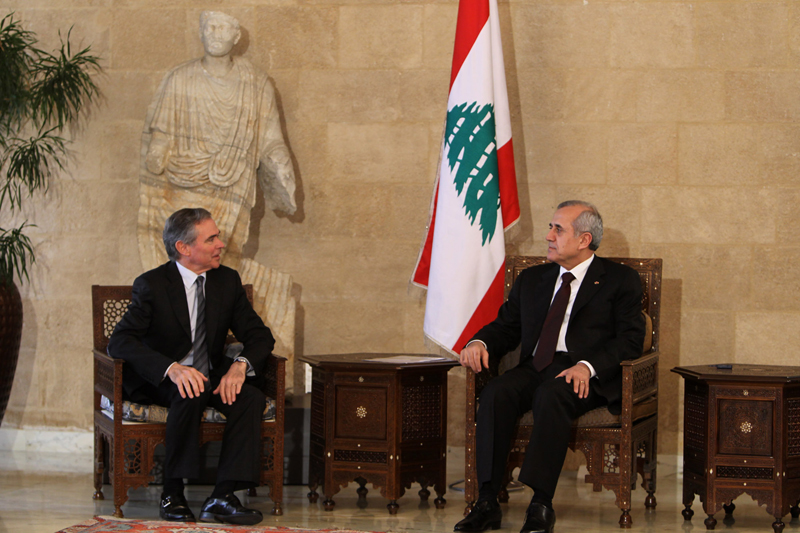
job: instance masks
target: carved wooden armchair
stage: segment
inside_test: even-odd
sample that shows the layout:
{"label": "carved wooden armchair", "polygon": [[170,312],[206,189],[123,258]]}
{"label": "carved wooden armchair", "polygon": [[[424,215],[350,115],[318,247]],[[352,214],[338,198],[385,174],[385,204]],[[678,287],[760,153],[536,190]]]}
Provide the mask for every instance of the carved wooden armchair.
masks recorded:
{"label": "carved wooden armchair", "polygon": [[[121,507],[128,499],[128,489],[146,485],[154,479],[154,467],[153,456],[156,446],[165,440],[165,418],[155,416],[144,422],[130,422],[123,419],[132,414],[139,414],[148,407],[123,401],[122,374],[124,361],[111,358],[107,353],[108,340],[116,325],[127,309],[131,296],[132,286],[96,286],[92,287],[94,353],[94,431],[95,445],[94,468],[95,499],[104,499],[102,491],[104,469],[107,467],[114,494],[115,517],[123,517]],[[272,515],[282,515],[285,382],[285,358],[271,355],[266,369],[264,391],[268,398],[268,412],[262,425],[262,453],[260,483],[270,487],[269,495],[273,502]],[[201,445],[207,442],[223,440],[224,422],[206,421],[201,424]],[[219,415],[213,409],[207,409],[205,420],[219,420]],[[252,302],[252,285],[244,285],[248,298]],[[228,339],[228,343],[236,342],[232,334]],[[108,455],[108,464],[104,464],[104,455]],[[163,421],[151,421],[159,418]]]}
{"label": "carved wooden armchair", "polygon": [[[589,412],[574,422],[570,445],[573,451],[581,450],[586,459],[588,473],[584,481],[593,484],[593,490],[598,493],[603,487],[615,493],[617,506],[623,511],[619,521],[620,527],[631,527],[631,492],[635,487],[637,473],[642,476],[642,486],[647,492],[644,505],[649,509],[655,508],[657,427],[658,356],[662,259],[609,258],[638,270],[643,287],[642,309],[646,316],[647,329],[642,358],[622,362],[623,387],[621,415],[612,415],[605,406]],[[495,367],[476,374],[467,368],[466,389],[465,495],[467,502],[466,515],[477,500],[479,490],[476,472],[476,415],[481,391],[490,379],[502,373],[500,369],[514,367],[518,353],[507,354]],[[510,482],[513,469],[521,466],[534,421],[529,411],[520,419],[510,454],[504,487],[499,496],[500,502],[508,502],[508,495],[505,486]],[[547,262],[546,257],[508,256],[506,260],[505,292],[507,296],[518,274],[526,268]]]}

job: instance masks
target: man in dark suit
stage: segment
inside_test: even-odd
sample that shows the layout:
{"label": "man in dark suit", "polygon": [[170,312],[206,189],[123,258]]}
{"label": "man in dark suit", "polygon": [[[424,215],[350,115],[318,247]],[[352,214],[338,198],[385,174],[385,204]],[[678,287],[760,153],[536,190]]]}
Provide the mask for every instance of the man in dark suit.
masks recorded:
{"label": "man in dark suit", "polygon": [[642,289],[638,274],[629,267],[595,256],[603,234],[602,218],[593,204],[570,200],[559,205],[550,224],[547,258],[551,263],[530,268],[520,273],[505,303],[494,321],[482,328],[460,353],[460,363],[476,372],[489,367],[489,359],[501,357],[521,344],[520,364],[489,382],[482,392],[477,417],[477,473],[480,486],[479,498],[469,515],[455,526],[454,531],[473,533],[500,527],[502,515],[497,499],[502,484],[517,418],[532,409],[535,423],[518,479],[534,490],[521,533],[552,532],[555,522],[552,500],[568,446],[571,422],[593,408],[608,404],[613,411],[621,396],[621,361],[641,356],[645,330],[641,311]]}
{"label": "man in dark suit", "polygon": [[[165,520],[196,521],[183,494],[183,478],[196,478],[199,474],[199,426],[205,406],[212,406],[227,417],[215,488],[202,507],[200,520],[249,525],[262,521],[262,513],[244,507],[233,492],[257,486],[259,479],[259,452],[261,444],[261,421],[267,400],[261,390],[247,381],[246,375],[251,369],[256,376],[263,375],[266,361],[274,346],[273,336],[250,305],[237,272],[220,265],[220,255],[224,246],[214,220],[206,209],[182,209],[170,216],[164,225],[163,240],[171,261],[141,275],[134,281],[131,304],[110,338],[108,348],[110,356],[125,360],[122,386],[127,400],[169,407],[166,432],[164,475],[164,490],[161,497],[160,516]],[[223,355],[229,328],[245,348],[235,360]]]}

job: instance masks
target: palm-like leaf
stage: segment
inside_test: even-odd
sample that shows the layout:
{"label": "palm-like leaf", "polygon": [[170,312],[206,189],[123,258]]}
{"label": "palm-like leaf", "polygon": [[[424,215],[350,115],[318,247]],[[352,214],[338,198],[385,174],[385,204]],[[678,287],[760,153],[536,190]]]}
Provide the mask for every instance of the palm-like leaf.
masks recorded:
{"label": "palm-like leaf", "polygon": [[24,228],[31,226],[27,221],[22,223],[20,227],[7,230],[0,227],[0,250],[4,251],[0,255],[0,272],[8,273],[8,280],[0,279],[0,283],[9,283],[14,273],[21,279],[24,277],[28,279],[27,267],[35,262],[35,258],[31,241],[23,232]]}
{"label": "palm-like leaf", "polygon": [[[31,196],[37,191],[46,191],[53,173],[62,170],[67,153],[67,141],[59,135],[64,128],[78,119],[82,110],[98,96],[98,89],[91,76],[101,70],[98,56],[91,55],[89,46],[73,54],[70,41],[71,29],[55,53],[49,53],[38,48],[35,34],[24,29],[11,12],[0,21],[0,210],[6,204],[12,214],[20,209],[24,197]],[[31,225],[25,222],[20,227],[8,230],[0,228],[0,283],[11,283],[15,274],[20,278],[28,276],[27,266],[34,262],[33,248],[29,239],[22,231]]]}

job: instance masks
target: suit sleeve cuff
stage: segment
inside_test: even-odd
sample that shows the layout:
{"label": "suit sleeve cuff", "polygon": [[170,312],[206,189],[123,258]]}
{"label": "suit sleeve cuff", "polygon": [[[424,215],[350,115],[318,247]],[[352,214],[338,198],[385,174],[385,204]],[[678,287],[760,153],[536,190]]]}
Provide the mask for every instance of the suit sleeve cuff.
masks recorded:
{"label": "suit sleeve cuff", "polygon": [[167,378],[169,371],[177,362],[173,362],[173,363],[169,365],[162,378],[162,381]]}

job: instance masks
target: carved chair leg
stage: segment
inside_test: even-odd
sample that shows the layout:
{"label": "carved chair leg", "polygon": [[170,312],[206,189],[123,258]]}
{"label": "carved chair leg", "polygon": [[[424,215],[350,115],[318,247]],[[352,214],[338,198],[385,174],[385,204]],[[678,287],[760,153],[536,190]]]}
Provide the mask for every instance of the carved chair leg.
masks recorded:
{"label": "carved chair leg", "polygon": [[247,496],[250,497],[257,497],[257,489],[254,487],[250,487],[252,488],[247,489]]}
{"label": "carved chair leg", "polygon": [[498,501],[501,503],[508,503],[509,499],[509,494],[505,486],[499,491],[498,496]]}
{"label": "carved chair leg", "polygon": [[387,509],[388,509],[390,514],[392,515],[396,515],[398,511],[399,507],[396,500],[391,500],[387,505]]}
{"label": "carved chair leg", "polygon": [[792,518],[796,519],[796,518],[800,517],[800,507],[796,503],[794,506],[790,508],[790,511]]}
{"label": "carved chair leg", "polygon": [[723,504],[723,508],[727,516],[728,515],[732,515],[736,507],[732,500],[729,504]]}
{"label": "carved chair leg", "polygon": [[655,510],[656,506],[657,506],[657,502],[653,492],[648,491],[648,495],[645,499],[645,506],[647,510]]}
{"label": "carved chair leg", "polygon": [[785,525],[782,521],[781,517],[775,517],[776,519],[772,526],[775,533],[782,533],[783,529],[784,529]]}
{"label": "carved chair leg", "polygon": [[272,516],[283,516],[282,505],[280,502],[274,502],[273,504],[273,508],[271,512]]}
{"label": "carved chair leg", "polygon": [[717,520],[715,519],[713,515],[708,515],[708,517],[704,520],[704,524],[708,530],[713,530],[717,524]]}
{"label": "carved chair leg", "polygon": [[623,509],[619,520],[619,524],[621,528],[630,528],[632,525],[632,518],[630,515],[630,510],[629,508]]}
{"label": "carved chair leg", "polygon": [[426,488],[428,487],[423,487],[418,493],[419,496],[421,501],[427,501],[430,495],[430,491]]}
{"label": "carved chair leg", "polygon": [[119,518],[124,518],[124,515],[121,509],[121,505],[115,505],[115,510],[113,514],[114,517]]}
{"label": "carved chair leg", "polygon": [[691,520],[694,514],[694,512],[691,508],[691,504],[685,505],[684,509],[681,513],[684,518],[684,520],[689,521]]}
{"label": "carved chair leg", "polygon": [[95,442],[94,473],[94,485],[95,491],[93,494],[93,500],[104,500],[104,496],[102,491],[103,485],[103,475],[105,467],[103,459],[104,457],[104,446],[105,442],[103,437],[95,426]]}

